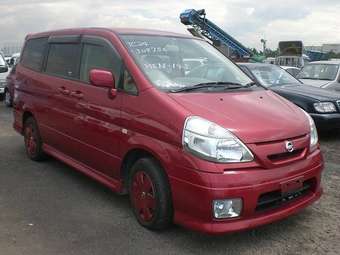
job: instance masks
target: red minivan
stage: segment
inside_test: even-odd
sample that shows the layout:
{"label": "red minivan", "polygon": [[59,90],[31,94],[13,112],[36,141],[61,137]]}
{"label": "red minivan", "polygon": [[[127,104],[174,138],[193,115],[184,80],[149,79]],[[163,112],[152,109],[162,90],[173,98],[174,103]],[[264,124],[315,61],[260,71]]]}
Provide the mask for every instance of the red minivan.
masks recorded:
{"label": "red minivan", "polygon": [[322,193],[320,183],[323,161],[318,142],[318,135],[313,121],[305,112],[275,93],[254,83],[232,62],[207,42],[190,36],[151,30],[89,28],[52,31],[27,36],[21,59],[16,68],[16,89],[14,101],[15,128],[24,138],[27,154],[32,160],[41,160],[47,155],[51,155],[109,187],[116,192],[129,195],[135,216],[141,225],[150,229],[163,229],[173,222],[194,230],[215,234],[248,229],[284,218],[297,212],[319,199]]}

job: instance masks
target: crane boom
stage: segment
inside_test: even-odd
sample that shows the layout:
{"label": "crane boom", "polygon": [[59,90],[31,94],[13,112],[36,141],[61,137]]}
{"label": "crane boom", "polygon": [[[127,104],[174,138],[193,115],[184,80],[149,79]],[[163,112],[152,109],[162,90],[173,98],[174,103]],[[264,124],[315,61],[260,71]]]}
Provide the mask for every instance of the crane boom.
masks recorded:
{"label": "crane boom", "polygon": [[187,26],[192,26],[188,30],[195,36],[199,34],[207,38],[213,42],[219,42],[223,44],[232,50],[236,54],[241,58],[250,58],[251,54],[247,47],[246,47],[219,27],[205,17],[206,14],[204,9],[200,10],[189,9],[184,11],[184,12],[180,14],[180,19],[183,24]]}

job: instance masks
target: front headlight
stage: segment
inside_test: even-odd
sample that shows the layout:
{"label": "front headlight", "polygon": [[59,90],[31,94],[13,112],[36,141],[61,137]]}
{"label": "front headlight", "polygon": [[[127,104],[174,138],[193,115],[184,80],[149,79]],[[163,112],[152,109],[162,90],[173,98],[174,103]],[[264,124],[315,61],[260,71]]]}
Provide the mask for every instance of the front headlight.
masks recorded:
{"label": "front headlight", "polygon": [[303,111],[307,117],[309,122],[310,128],[310,148],[311,148],[315,147],[318,143],[318,135],[314,120],[312,118],[307,112]]}
{"label": "front headlight", "polygon": [[223,163],[240,162],[248,162],[253,160],[254,158],[250,151],[242,142],[227,129],[223,128],[216,124],[202,118],[195,116],[191,116],[186,119],[183,134],[183,141],[182,141],[184,148],[193,154],[204,159],[211,161]]}
{"label": "front headlight", "polygon": [[337,111],[335,106],[334,103],[330,102],[318,102],[313,104],[316,111],[320,113],[330,113],[335,112]]}

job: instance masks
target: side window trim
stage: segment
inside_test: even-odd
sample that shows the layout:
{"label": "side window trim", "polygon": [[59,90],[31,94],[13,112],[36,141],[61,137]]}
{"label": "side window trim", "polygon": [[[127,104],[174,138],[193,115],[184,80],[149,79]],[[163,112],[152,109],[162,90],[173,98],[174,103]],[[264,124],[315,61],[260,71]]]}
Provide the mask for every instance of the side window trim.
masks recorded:
{"label": "side window trim", "polygon": [[46,73],[46,69],[48,57],[50,49],[50,43],[48,43],[46,48],[45,50],[45,54],[43,60],[41,71],[42,73]]}

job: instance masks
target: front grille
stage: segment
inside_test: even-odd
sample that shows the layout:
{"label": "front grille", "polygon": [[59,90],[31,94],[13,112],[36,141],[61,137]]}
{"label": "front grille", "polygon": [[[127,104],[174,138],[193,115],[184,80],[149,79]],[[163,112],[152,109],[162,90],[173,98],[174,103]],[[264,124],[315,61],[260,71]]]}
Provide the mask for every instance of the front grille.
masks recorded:
{"label": "front grille", "polygon": [[291,201],[293,201],[298,198],[302,197],[308,194],[309,192],[314,190],[316,185],[316,181],[315,178],[313,178],[303,182],[303,184],[301,188],[297,190],[292,191],[288,193],[282,193],[282,191],[281,190],[277,190],[265,193],[261,195],[260,196],[258,200],[257,205],[255,210],[258,212],[264,211],[270,209],[274,209],[279,207]]}
{"label": "front grille", "polygon": [[268,156],[268,159],[275,163],[276,162],[288,160],[300,157],[304,150],[303,148],[299,149],[298,149],[292,152],[286,152],[277,154],[273,154]]}

